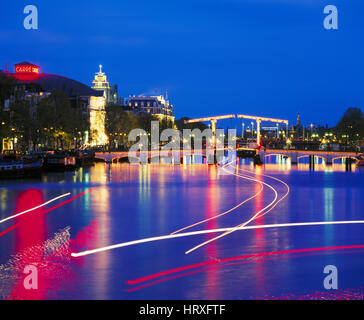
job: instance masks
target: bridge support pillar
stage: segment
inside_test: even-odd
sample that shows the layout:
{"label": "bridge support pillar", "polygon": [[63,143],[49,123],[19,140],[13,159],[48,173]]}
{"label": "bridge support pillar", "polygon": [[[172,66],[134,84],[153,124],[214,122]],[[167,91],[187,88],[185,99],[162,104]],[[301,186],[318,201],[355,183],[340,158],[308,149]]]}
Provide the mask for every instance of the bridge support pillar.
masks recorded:
{"label": "bridge support pillar", "polygon": [[352,159],[347,157],[345,159],[345,170],[347,171],[351,171],[352,169]]}
{"label": "bridge support pillar", "polygon": [[294,154],[292,154],[291,157],[291,164],[296,165],[298,164],[298,157],[296,153]]}
{"label": "bridge support pillar", "polygon": [[[253,159],[254,165],[261,165],[263,164],[263,160],[262,162],[261,157],[259,153],[255,155]],[[263,158],[264,160],[264,155]]]}
{"label": "bridge support pillar", "polygon": [[309,158],[309,168],[313,170],[314,170],[315,166],[315,157],[314,155],[310,155]]}

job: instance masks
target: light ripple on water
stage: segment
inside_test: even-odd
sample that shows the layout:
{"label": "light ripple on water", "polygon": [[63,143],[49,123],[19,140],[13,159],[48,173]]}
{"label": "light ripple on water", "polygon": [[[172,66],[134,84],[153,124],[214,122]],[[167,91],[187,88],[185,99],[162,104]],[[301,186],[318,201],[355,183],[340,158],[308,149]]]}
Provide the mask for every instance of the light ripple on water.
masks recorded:
{"label": "light ripple on water", "polygon": [[[7,299],[15,285],[21,280],[24,275],[23,270],[26,265],[31,264],[42,270],[47,269],[47,273],[51,274],[53,270],[58,275],[61,267],[66,273],[67,263],[70,259],[69,248],[69,241],[71,237],[70,230],[70,226],[69,226],[55,233],[53,238],[48,239],[41,244],[27,248],[12,256],[10,258],[5,264],[0,265],[0,299]],[[47,258],[53,255],[51,260]]]}

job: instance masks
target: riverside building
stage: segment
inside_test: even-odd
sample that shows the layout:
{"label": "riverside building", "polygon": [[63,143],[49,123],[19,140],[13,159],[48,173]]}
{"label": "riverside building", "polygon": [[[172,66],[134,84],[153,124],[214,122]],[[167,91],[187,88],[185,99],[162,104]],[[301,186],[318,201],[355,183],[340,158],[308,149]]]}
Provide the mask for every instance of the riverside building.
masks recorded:
{"label": "riverside building", "polygon": [[40,100],[50,95],[53,90],[62,91],[68,96],[70,101],[73,106],[82,109],[83,119],[89,123],[89,131],[84,132],[84,143],[91,145],[103,145],[107,143],[108,139],[105,132],[105,109],[106,99],[103,91],[95,90],[80,82],[63,76],[53,74],[41,73],[39,66],[26,61],[15,64],[14,73],[9,72],[5,70],[0,71],[4,75],[17,79],[17,84],[13,94],[5,102],[3,106],[0,106],[5,112],[8,108],[18,91],[23,93],[21,98],[30,101],[30,108],[31,116],[36,117],[37,107]]}

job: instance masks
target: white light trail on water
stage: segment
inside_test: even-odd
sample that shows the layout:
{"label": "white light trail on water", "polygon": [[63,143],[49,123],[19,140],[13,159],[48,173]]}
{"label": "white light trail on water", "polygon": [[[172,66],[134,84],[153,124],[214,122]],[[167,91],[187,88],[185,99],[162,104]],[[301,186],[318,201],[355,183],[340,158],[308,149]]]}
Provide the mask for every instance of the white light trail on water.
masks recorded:
{"label": "white light trail on water", "polygon": [[[275,208],[275,206],[287,196],[290,190],[288,185],[286,183],[279,179],[268,175],[260,174],[260,176],[265,176],[280,182],[286,186],[287,190],[286,194],[282,197],[276,202],[278,195],[276,191],[272,186],[267,184],[263,182],[263,184],[264,184],[270,187],[275,193],[275,197],[273,201],[268,205],[266,207],[259,211],[255,214],[248,220],[238,225],[232,229],[218,236],[208,240],[196,246],[185,252],[185,254],[188,254],[197,249],[205,245],[223,237],[234,232],[236,230],[238,230],[238,228],[243,227],[250,223],[252,221],[263,216],[268,213]],[[244,178],[244,176],[233,173],[232,174],[242,178]],[[253,173],[250,171],[244,170],[242,169],[241,171],[242,171]],[[225,170],[223,165],[222,169]],[[265,211],[265,210],[269,208],[269,210]],[[230,162],[228,165],[232,164]]]}
{"label": "white light trail on water", "polygon": [[[203,223],[220,217],[229,213],[233,211],[241,206],[245,203],[258,196],[263,190],[263,182],[251,176],[244,175],[239,175],[239,177],[249,180],[254,181],[259,183],[261,187],[259,191],[255,194],[249,198],[239,203],[235,206],[221,213],[211,217],[207,219],[202,220],[193,224],[189,225],[171,233],[171,234],[175,234]],[[289,186],[283,181],[277,178],[267,175],[261,174],[257,174],[254,172],[247,170],[239,169],[239,171],[249,172],[248,173],[266,177],[276,180],[283,184],[287,187],[287,191],[285,195],[276,202],[272,208],[258,216],[254,218],[256,219],[259,218],[264,215],[271,211],[274,207],[288,195],[289,191]],[[233,161],[229,163],[228,163],[221,167],[224,169],[224,167],[229,166]]]}
{"label": "white light trail on water", "polygon": [[17,217],[29,212],[45,206],[50,203],[55,201],[59,199],[70,195],[70,193],[66,193],[66,194],[61,195],[50,200],[35,207],[28,209],[24,211],[8,217],[2,220],[0,220],[0,224],[5,222],[9,220]]}
{"label": "white light trail on water", "polygon": [[259,183],[261,187],[259,191],[252,196],[245,200],[239,203],[235,206],[221,213],[211,217],[207,219],[205,219],[190,225],[182,228],[178,230],[171,233],[172,235],[178,233],[182,231],[193,227],[197,225],[201,224],[210,220],[218,218],[229,213],[233,211],[244,204],[245,203],[258,196],[263,190],[264,189],[263,184],[260,180],[254,178],[249,176],[241,176],[245,179],[254,181]]}
{"label": "white light trail on water", "polygon": [[[199,248],[219,239],[238,230],[239,227],[244,227],[259,216],[259,214],[263,212],[270,207],[273,206],[278,197],[278,194],[275,188],[268,184],[264,182],[261,182],[265,185],[272,189],[275,195],[273,201],[272,201],[266,206],[253,215],[250,219],[241,224],[237,225],[239,226],[234,227],[220,235],[206,241],[205,241],[194,247],[185,252],[185,254],[188,254],[194,251]],[[237,176],[239,177],[243,177],[243,176],[233,173],[232,174]],[[222,168],[224,170],[225,170],[223,166]]]}
{"label": "white light trail on water", "polygon": [[282,201],[285,197],[287,197],[290,191],[290,188],[287,183],[284,182],[284,181],[272,176],[263,174],[258,174],[248,170],[240,169],[238,170],[242,171],[256,174],[258,175],[267,177],[275,180],[281,183],[286,186],[287,190],[284,196],[279,199],[270,209],[265,212],[264,212],[255,218],[256,219],[257,219],[265,215],[275,208],[278,203]]}
{"label": "white light trail on water", "polygon": [[290,223],[278,224],[274,224],[251,226],[247,226],[227,228],[223,228],[206,230],[202,230],[191,232],[160,236],[141,239],[117,244],[95,249],[91,250],[87,250],[82,252],[76,253],[71,253],[71,257],[79,257],[102,252],[118,248],[130,246],[145,243],[164,240],[176,238],[185,237],[203,234],[215,233],[224,232],[232,230],[236,231],[239,230],[260,229],[286,227],[307,226],[332,225],[349,224],[364,224],[364,220],[354,220],[352,221],[336,221],[314,222]]}

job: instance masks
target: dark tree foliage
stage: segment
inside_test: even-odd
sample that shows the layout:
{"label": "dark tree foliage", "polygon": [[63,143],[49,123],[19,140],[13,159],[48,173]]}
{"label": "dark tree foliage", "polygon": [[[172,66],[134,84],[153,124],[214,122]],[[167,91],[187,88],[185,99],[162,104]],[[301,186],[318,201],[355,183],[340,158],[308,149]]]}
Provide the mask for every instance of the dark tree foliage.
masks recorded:
{"label": "dark tree foliage", "polygon": [[338,123],[335,129],[338,136],[341,137],[344,135],[349,143],[354,144],[358,143],[360,140],[364,138],[364,114],[360,108],[355,108],[351,107],[346,110],[344,114]]}
{"label": "dark tree foliage", "polygon": [[179,131],[180,130],[182,133],[183,129],[192,129],[190,130],[196,129],[196,128],[201,130],[202,131],[208,128],[204,123],[200,122],[185,124],[185,121],[191,119],[187,117],[183,117],[183,118],[176,120],[175,123]]}
{"label": "dark tree foliage", "polygon": [[116,145],[126,147],[131,145],[128,141],[128,137],[131,130],[136,129],[140,129],[144,130],[147,134],[151,134],[151,122],[154,121],[159,121],[159,126],[159,134],[165,129],[174,127],[173,122],[165,120],[158,120],[158,118],[150,114],[146,113],[134,113],[129,109],[122,106],[113,104],[109,104],[106,108],[106,124],[105,122],[106,131],[109,137],[110,144],[110,148],[112,148]]}
{"label": "dark tree foliage", "polygon": [[82,110],[76,107],[72,106],[68,96],[63,92],[54,90],[49,96],[40,101],[37,112],[37,119],[39,130],[48,140],[48,144],[53,145],[54,148],[70,148],[75,138],[77,139],[79,132],[84,132],[88,127],[88,123],[83,120]]}
{"label": "dark tree foliage", "polygon": [[1,109],[4,105],[5,100],[10,98],[10,96],[14,94],[14,88],[17,86],[18,82],[15,78],[9,77],[2,73],[0,73],[0,103]]}
{"label": "dark tree foliage", "polygon": [[[82,111],[78,108],[72,106],[68,96],[62,92],[54,91],[48,96],[36,102],[25,99],[25,88],[21,86],[17,86],[15,91],[14,87],[10,90],[3,89],[1,98],[6,100],[11,97],[11,101],[9,105],[9,110],[4,110],[3,105],[0,110],[1,123],[0,132],[0,139],[6,138],[17,139],[17,149],[23,151],[28,151],[36,149],[39,144],[44,144],[53,149],[68,149],[73,147],[75,142],[80,138],[79,132],[85,131],[88,127],[88,123],[82,120]],[[34,90],[39,92],[39,88],[26,87],[28,92]]]}

